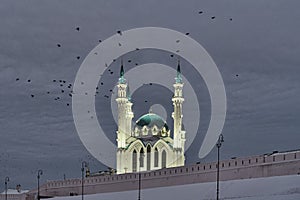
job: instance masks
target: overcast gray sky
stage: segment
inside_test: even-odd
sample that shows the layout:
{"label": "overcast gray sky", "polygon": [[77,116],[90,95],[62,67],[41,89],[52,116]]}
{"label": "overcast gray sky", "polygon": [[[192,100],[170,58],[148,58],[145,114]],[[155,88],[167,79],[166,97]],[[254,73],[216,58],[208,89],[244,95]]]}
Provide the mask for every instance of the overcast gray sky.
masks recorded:
{"label": "overcast gray sky", "polygon": [[[299,1],[265,0],[257,0],[239,1],[235,0],[217,1],[211,0],[201,1],[197,0],[177,1],[171,0],[161,1],[157,0],[145,1],[135,0],[129,1],[51,0],[1,0],[0,7],[0,140],[0,180],[8,175],[11,179],[10,187],[20,184],[25,188],[34,188],[36,183],[36,171],[41,168],[45,171],[42,180],[62,178],[64,173],[68,177],[80,177],[81,160],[89,161],[92,171],[106,168],[89,154],[79,139],[73,122],[69,84],[73,84],[77,71],[86,55],[101,41],[116,33],[116,31],[148,26],[163,27],[186,33],[201,44],[211,56],[219,68],[225,84],[228,104],[227,117],[223,131],[225,142],[222,147],[223,158],[261,154],[275,150],[283,151],[299,148],[300,108],[300,78],[300,52]],[[197,84],[203,100],[200,105],[202,111],[199,135],[187,153],[187,164],[196,162],[199,148],[203,138],[200,134],[207,129],[210,111],[209,95],[202,79],[193,75],[187,62],[182,62],[182,72],[193,84]],[[135,106],[136,120],[143,113],[157,100],[161,100],[167,111],[171,111],[171,93],[160,87],[150,87],[146,86],[133,93]],[[112,97],[110,92],[118,77],[119,66],[116,61],[102,76],[103,85],[99,84],[99,94],[96,99],[97,114],[101,116],[108,113],[105,105],[109,100],[104,95]],[[176,59],[171,57],[170,53],[154,50],[146,50],[139,53],[130,53],[124,56],[127,67],[132,67],[137,63],[157,62],[175,67]],[[109,116],[100,123],[109,131],[108,136],[113,142],[116,125]],[[216,156],[213,150],[204,160],[214,160]],[[75,27],[81,27],[78,32]]]}

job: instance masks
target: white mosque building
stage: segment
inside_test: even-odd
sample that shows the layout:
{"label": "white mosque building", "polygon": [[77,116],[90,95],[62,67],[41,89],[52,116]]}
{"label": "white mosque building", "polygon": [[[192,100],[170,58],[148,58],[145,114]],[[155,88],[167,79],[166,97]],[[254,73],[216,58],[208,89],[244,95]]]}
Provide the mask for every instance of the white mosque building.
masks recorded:
{"label": "white mosque building", "polygon": [[[182,125],[183,114],[182,111],[182,105],[184,101],[183,92],[183,85],[180,68],[180,64],[178,61],[177,71],[177,75],[175,79],[174,88],[174,94],[172,100],[174,108],[172,115],[174,122],[173,130],[170,130],[165,120],[160,116],[150,111],[139,118],[133,126],[132,120],[135,114],[132,111],[132,104],[128,85],[124,77],[123,63],[121,66],[120,76],[117,87],[118,87],[118,92],[116,100],[118,107],[118,119],[117,142],[117,173],[119,174],[154,170],[172,167],[183,166],[185,162],[184,150],[185,140],[185,132]],[[171,131],[173,131],[173,137],[171,137]]]}

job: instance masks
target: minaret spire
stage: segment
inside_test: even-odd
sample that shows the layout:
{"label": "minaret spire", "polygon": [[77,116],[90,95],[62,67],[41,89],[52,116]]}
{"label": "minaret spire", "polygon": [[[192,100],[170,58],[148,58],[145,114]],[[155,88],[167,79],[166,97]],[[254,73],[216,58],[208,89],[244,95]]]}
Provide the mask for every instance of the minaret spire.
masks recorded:
{"label": "minaret spire", "polygon": [[121,57],[121,65],[120,74],[119,83],[125,83],[124,73],[123,60]]}
{"label": "minaret spire", "polygon": [[176,83],[182,83],[181,71],[180,66],[180,60],[178,57],[177,71],[177,75],[175,79],[176,81]]}

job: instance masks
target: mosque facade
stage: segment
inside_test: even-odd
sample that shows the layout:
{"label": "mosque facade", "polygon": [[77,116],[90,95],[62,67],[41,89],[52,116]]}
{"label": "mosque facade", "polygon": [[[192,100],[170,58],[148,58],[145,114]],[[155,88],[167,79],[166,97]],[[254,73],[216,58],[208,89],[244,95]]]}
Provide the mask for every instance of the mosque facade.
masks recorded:
{"label": "mosque facade", "polygon": [[117,171],[118,174],[155,170],[165,168],[183,166],[185,162],[184,148],[185,142],[185,130],[183,130],[182,121],[183,118],[182,107],[184,101],[183,92],[183,83],[180,68],[180,64],[178,61],[177,74],[173,85],[174,89],[174,93],[172,99],[174,109],[172,115],[174,124],[172,131],[170,128],[162,117],[150,111],[142,116],[134,123],[132,121],[134,114],[132,110],[133,105],[129,91],[129,87],[124,76],[123,64],[121,64],[120,78],[117,85],[118,91],[116,100],[118,107],[118,120],[117,141],[117,151],[116,155]]}

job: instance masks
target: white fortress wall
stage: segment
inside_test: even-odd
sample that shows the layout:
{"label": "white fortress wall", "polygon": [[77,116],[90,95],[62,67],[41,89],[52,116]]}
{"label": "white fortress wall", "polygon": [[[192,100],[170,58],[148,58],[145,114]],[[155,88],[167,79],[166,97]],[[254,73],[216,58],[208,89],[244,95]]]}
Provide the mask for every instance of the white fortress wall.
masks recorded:
{"label": "white fortress wall", "polygon": [[[227,181],[225,180],[245,179],[263,177],[300,174],[300,151],[292,151],[294,152],[278,153],[267,155],[246,157],[220,161],[220,180]],[[172,168],[167,168],[159,170],[141,173],[142,188],[150,188],[189,184],[216,181],[216,173],[217,165],[216,161],[211,163],[203,163],[180,167]],[[138,173],[132,173],[128,174],[112,175],[97,176],[85,178],[84,183],[84,193],[89,194],[124,191],[129,190],[136,190],[138,187]],[[40,191],[41,196],[60,196],[81,195],[81,179],[70,179],[68,180],[48,181],[47,183],[41,186]],[[37,190],[29,192],[29,196],[32,196]]]}

